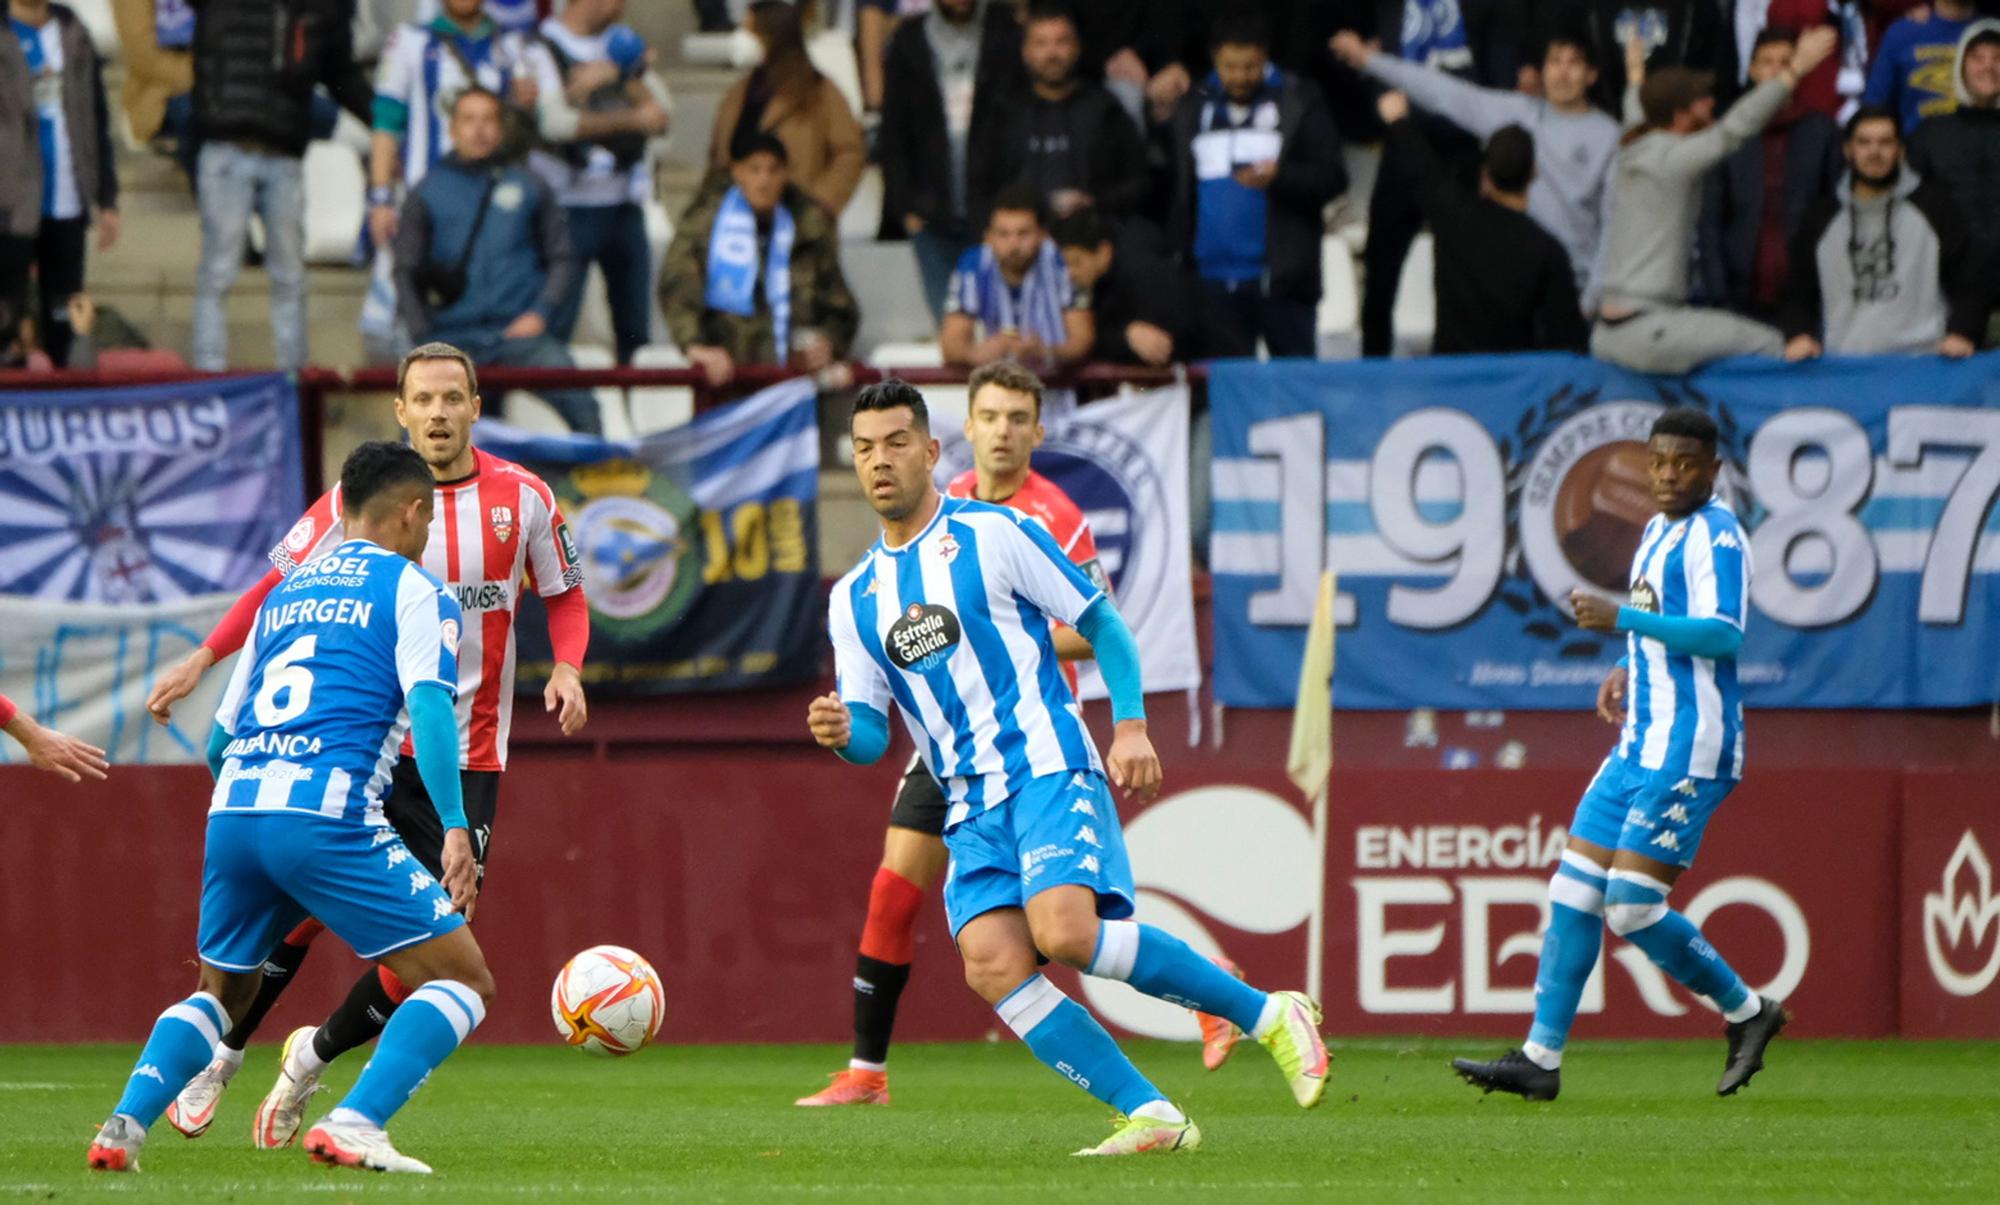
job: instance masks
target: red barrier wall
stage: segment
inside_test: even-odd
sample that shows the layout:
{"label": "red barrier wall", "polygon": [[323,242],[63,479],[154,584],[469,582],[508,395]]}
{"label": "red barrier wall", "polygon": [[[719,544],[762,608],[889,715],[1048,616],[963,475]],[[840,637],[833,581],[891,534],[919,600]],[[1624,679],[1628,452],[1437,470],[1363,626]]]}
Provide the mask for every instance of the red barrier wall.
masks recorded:
{"label": "red barrier wall", "polygon": [[[538,1041],[550,1035],[545,991],[563,958],[596,941],[632,945],[657,963],[669,989],[668,1041],[841,1040],[846,1034],[853,950],[898,763],[853,770],[797,740],[807,693],[599,708],[588,743],[560,743],[537,712],[520,723],[477,926],[502,987],[487,1038]],[[1714,822],[1698,865],[1675,895],[1754,984],[1789,986],[1803,1034],[2000,1035],[2000,989],[1987,971],[2000,938],[2000,905],[1986,860],[2000,855],[1993,785],[2000,767],[1982,717],[1795,715],[1754,717],[1751,775]],[[1541,896],[1564,823],[1608,742],[1609,730],[1585,715],[1513,715],[1497,730],[1442,716],[1439,747],[1405,748],[1401,715],[1341,715],[1326,867],[1325,996],[1334,1033],[1520,1033],[1525,1025]],[[79,789],[9,766],[0,782],[0,1041],[134,1040],[164,1004],[189,990],[207,780],[198,768],[120,769],[111,784]],[[1230,712],[1222,746],[1184,747],[1189,716],[1176,698],[1154,703],[1154,734],[1167,763],[1169,796],[1125,815],[1146,914],[1223,947],[1263,983],[1303,981],[1310,884],[1305,815],[1280,770],[1289,716]],[[1578,1032],[1598,1036],[1706,1035],[1714,1019],[1615,940]],[[994,1028],[991,1015],[961,984],[938,906],[927,907],[902,1033],[912,1039],[978,1036]],[[267,1028],[274,1035],[324,1014],[360,965],[327,940]],[[1981,852],[1958,857],[1946,915],[1966,914],[1947,963],[1962,994],[1943,988],[1924,951],[1924,906],[1968,833]],[[1126,1028],[1163,1032],[1161,1014],[1093,986],[1093,1003]],[[1525,748],[1524,769],[1441,770],[1441,751],[1457,746],[1487,766],[1509,740]]]}

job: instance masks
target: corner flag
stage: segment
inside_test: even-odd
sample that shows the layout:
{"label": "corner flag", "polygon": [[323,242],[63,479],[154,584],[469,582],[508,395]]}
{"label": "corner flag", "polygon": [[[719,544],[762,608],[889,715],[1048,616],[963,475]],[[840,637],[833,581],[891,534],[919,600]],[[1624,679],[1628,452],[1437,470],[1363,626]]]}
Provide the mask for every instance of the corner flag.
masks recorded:
{"label": "corner flag", "polygon": [[1328,791],[1333,758],[1331,681],[1335,662],[1334,604],[1337,581],[1333,569],[1323,571],[1300,673],[1286,771],[1291,780],[1311,802],[1316,855],[1313,911],[1308,920],[1307,990],[1318,1000],[1323,976]]}

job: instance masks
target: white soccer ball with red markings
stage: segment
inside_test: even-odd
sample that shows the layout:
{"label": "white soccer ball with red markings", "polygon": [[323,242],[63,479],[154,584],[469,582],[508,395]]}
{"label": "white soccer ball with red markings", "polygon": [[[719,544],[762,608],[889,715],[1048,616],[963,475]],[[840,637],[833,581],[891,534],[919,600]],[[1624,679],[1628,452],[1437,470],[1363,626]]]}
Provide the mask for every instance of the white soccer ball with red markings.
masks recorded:
{"label": "white soccer ball with red markings", "polygon": [[556,1029],[567,1045],[598,1055],[623,1056],[643,1048],[656,1036],[664,1013],[664,991],[655,969],[633,950],[613,945],[598,945],[582,951],[569,960],[555,980],[550,1004]]}

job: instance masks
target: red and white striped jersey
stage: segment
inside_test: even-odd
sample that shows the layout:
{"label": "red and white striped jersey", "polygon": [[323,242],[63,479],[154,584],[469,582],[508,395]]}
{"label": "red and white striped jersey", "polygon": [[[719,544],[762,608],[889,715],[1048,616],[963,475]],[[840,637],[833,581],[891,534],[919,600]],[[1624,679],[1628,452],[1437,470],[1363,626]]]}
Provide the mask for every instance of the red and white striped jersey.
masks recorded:
{"label": "red and white striped jersey", "polygon": [[[550,487],[527,469],[474,448],[475,470],[469,477],[436,486],[434,515],[423,566],[448,585],[465,613],[459,652],[458,716],[461,730],[461,767],[468,770],[504,770],[514,699],[516,648],[513,627],[523,586],[532,586],[544,598],[564,593],[583,583],[575,546]],[[338,484],[313,505],[268,556],[283,574],[338,545],[344,537]]]}

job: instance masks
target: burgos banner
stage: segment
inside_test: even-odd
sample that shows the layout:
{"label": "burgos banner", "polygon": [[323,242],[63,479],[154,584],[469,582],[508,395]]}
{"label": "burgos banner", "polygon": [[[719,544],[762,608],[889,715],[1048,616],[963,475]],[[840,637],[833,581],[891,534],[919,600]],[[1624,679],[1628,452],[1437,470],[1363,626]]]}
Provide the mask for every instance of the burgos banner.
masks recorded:
{"label": "burgos banner", "polygon": [[1290,707],[1321,567],[1339,570],[1338,622],[1357,637],[1341,641],[1335,698],[1346,707],[1585,708],[1624,645],[1574,626],[1566,599],[1578,587],[1623,602],[1640,532],[1653,511],[1643,446],[1652,421],[1671,404],[1703,407],[1721,428],[1721,493],[1750,532],[1752,613],[1738,667],[1748,703],[1765,706],[1953,707],[2000,698],[2000,352],[1961,362],[1917,358],[1828,361],[1799,366],[1740,360],[1684,378],[1651,378],[1567,354],[1365,363],[1221,362],[1212,368],[1216,693],[1229,706]]}

